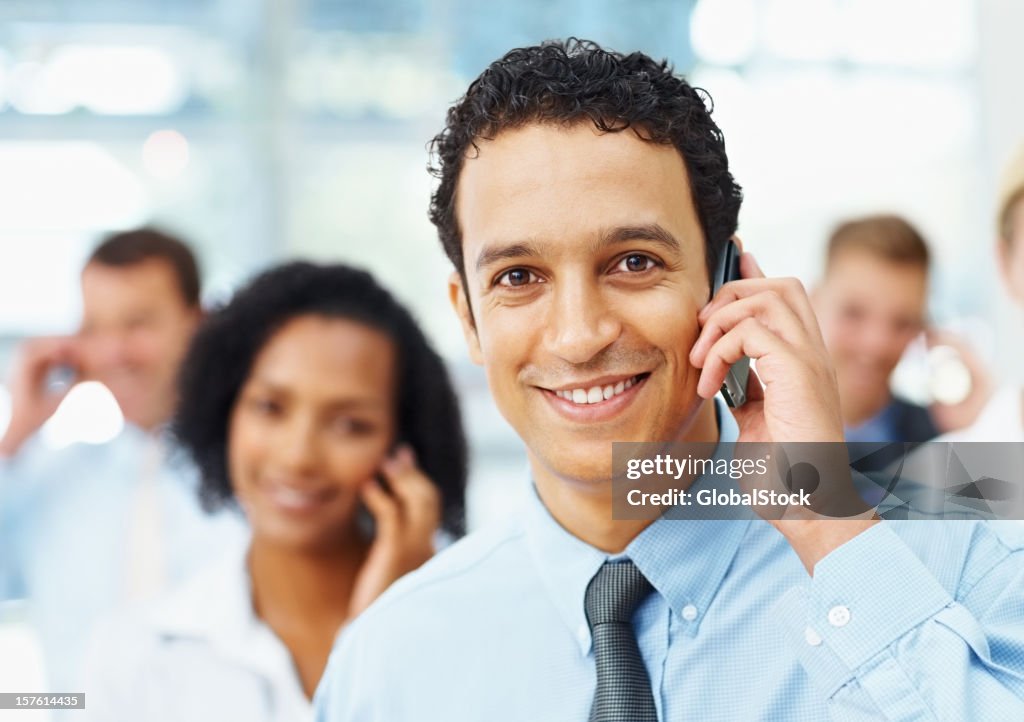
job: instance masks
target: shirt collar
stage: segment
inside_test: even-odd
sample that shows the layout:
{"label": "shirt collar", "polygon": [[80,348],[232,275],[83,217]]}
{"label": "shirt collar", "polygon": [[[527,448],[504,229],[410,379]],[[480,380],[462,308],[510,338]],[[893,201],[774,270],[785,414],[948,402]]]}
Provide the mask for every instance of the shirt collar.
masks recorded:
{"label": "shirt collar", "polygon": [[[526,517],[526,539],[544,588],[585,655],[589,652],[591,641],[584,608],[585,591],[590,581],[604,562],[612,558],[627,558],[633,561],[674,613],[688,625],[688,633],[694,634],[722,583],[750,523],[750,519],[696,520],[674,520],[663,516],[646,528],[618,555],[610,555],[573,536],[553,518],[532,487]],[[715,402],[719,428],[719,442],[715,456],[724,453],[723,445],[735,442],[740,434],[735,419],[717,396]],[[692,606],[695,610],[682,611]]]}
{"label": "shirt collar", "polygon": [[243,544],[234,544],[221,559],[210,564],[153,610],[149,621],[163,640],[189,639],[205,642],[224,658],[260,675],[272,685],[276,694],[287,695],[276,704],[286,704],[293,709],[311,709],[311,704],[304,695],[291,656],[284,644],[256,614],[252,601],[252,585],[247,562],[249,544],[247,538]]}
{"label": "shirt collar", "polygon": [[164,637],[184,637],[204,640],[223,648],[234,648],[260,623],[252,606],[251,583],[247,568],[248,539],[244,544],[233,545],[217,560],[208,565],[154,608],[150,618],[152,624]]}

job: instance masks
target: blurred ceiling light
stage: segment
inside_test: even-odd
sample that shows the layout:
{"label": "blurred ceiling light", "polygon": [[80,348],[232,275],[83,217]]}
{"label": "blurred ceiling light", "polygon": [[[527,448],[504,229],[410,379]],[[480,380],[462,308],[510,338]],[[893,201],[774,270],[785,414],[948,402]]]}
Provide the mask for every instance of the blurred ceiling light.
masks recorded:
{"label": "blurred ceiling light", "polygon": [[50,67],[34,61],[23,61],[13,64],[7,83],[9,100],[12,106],[21,113],[30,114],[64,114],[74,109],[76,103],[66,87],[62,86],[61,81],[55,77]]}
{"label": "blurred ceiling light", "polygon": [[139,179],[108,152],[96,143],[79,141],[45,142],[0,142],[0,196],[3,200],[3,211],[0,215],[0,229],[65,230],[90,230],[132,226],[144,220],[149,211],[149,199]]}
{"label": "blurred ceiling light", "polygon": [[691,19],[691,39],[695,53],[705,62],[718,65],[739,65],[749,60],[754,51],[756,42],[756,6],[754,0],[700,0],[693,11]]}
{"label": "blurred ceiling light", "polygon": [[731,68],[703,65],[699,65],[689,75],[690,82],[696,87],[705,89],[712,101],[714,119],[730,141],[730,155],[743,155],[735,153],[732,143],[734,139],[733,132],[739,134],[749,122],[750,104],[752,89],[746,79],[738,72]]}
{"label": "blurred ceiling light", "polygon": [[[298,106],[305,112],[327,111],[342,116],[355,116],[370,114],[406,119],[414,118],[434,111],[439,98],[450,97],[457,87],[448,72],[422,60],[399,53],[368,50],[366,45],[352,44],[342,49],[313,48],[297,59],[291,75],[289,91]],[[373,56],[372,73],[367,70],[367,55]]]}
{"label": "blurred ceiling light", "polygon": [[74,99],[75,103],[98,114],[121,115],[150,115],[171,113],[181,107],[188,93],[182,74],[173,59],[161,48],[146,46],[109,46],[68,44],[56,50],[47,65],[57,90]]}
{"label": "blurred ceiling light", "polygon": [[43,442],[51,449],[59,449],[75,443],[86,443],[97,444],[109,442],[120,433],[124,425],[123,417],[114,397],[106,387],[95,381],[80,383],[73,387],[58,408],[57,412],[44,424],[40,431]]}
{"label": "blurred ceiling light", "polygon": [[144,143],[142,150],[143,163],[146,169],[152,176],[161,180],[171,180],[181,175],[188,165],[189,161],[189,143],[183,134],[176,130],[170,129],[165,129],[152,132]]}
{"label": "blurred ceiling light", "polygon": [[967,68],[971,64],[975,51],[974,37],[975,9],[972,0],[859,0],[842,4],[839,25],[845,35],[842,40],[847,58],[858,63],[929,69]]}
{"label": "blurred ceiling light", "polygon": [[764,47],[773,55],[779,58],[806,61],[831,61],[838,53],[838,13],[834,2],[818,0],[772,0],[764,5],[763,26]]}

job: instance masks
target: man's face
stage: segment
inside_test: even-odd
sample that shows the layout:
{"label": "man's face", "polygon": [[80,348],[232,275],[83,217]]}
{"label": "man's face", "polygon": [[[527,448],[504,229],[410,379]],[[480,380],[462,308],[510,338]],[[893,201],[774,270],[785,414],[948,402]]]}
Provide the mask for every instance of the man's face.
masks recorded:
{"label": "man's face", "polygon": [[110,266],[97,263],[88,264],[82,274],[83,320],[80,332],[79,357],[83,377],[100,381],[110,389],[127,420],[146,429],[167,421],[173,408],[177,371],[199,319],[199,310],[188,306],[184,300],[171,267],[166,261],[154,259],[127,266]]}
{"label": "man's face", "polygon": [[842,394],[880,394],[888,392],[889,378],[908,345],[923,329],[927,296],[927,271],[919,266],[893,262],[861,249],[848,249],[837,252],[822,285],[815,294],[815,304],[822,330],[836,368]]}
{"label": "man's face", "polygon": [[498,408],[524,440],[533,461],[563,479],[594,482],[610,478],[611,442],[683,439],[702,403],[695,390],[699,372],[687,359],[698,333],[697,312],[709,299],[703,235],[692,201],[684,160],[673,147],[642,141],[632,131],[601,134],[587,122],[568,128],[537,124],[502,132],[494,140],[478,141],[479,153],[468,156],[459,180],[456,211],[462,234],[470,313],[457,275],[453,275],[451,291],[475,361],[484,365]]}

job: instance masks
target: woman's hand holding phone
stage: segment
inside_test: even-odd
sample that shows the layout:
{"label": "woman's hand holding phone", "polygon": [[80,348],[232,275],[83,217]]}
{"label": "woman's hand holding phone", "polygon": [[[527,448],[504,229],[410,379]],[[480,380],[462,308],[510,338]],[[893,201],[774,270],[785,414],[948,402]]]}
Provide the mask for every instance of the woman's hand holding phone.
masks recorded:
{"label": "woman's hand holding phone", "polygon": [[442,504],[439,490],[416,464],[413,452],[407,445],[402,445],[382,464],[381,471],[388,488],[375,479],[368,481],[362,491],[362,500],[374,518],[376,531],[369,553],[356,579],[349,608],[349,619],[353,619],[367,607],[397,579],[420,566],[434,554],[434,535],[440,526]]}

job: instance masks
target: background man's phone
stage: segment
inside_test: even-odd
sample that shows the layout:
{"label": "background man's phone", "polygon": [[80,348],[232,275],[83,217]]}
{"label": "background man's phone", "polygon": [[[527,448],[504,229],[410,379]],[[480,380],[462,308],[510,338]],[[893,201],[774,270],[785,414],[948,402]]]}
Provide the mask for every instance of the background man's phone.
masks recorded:
{"label": "background man's phone", "polygon": [[78,369],[69,364],[57,364],[50,367],[46,374],[43,384],[45,391],[52,394],[61,394],[66,392],[77,382],[79,374]]}
{"label": "background man's phone", "polygon": [[[722,385],[721,392],[727,404],[733,408],[741,406],[747,401],[746,390],[749,374],[750,358],[744,357],[730,367]],[[734,241],[730,239],[720,257],[716,271],[712,293],[712,298],[725,283],[741,278],[739,267],[740,250]]]}

